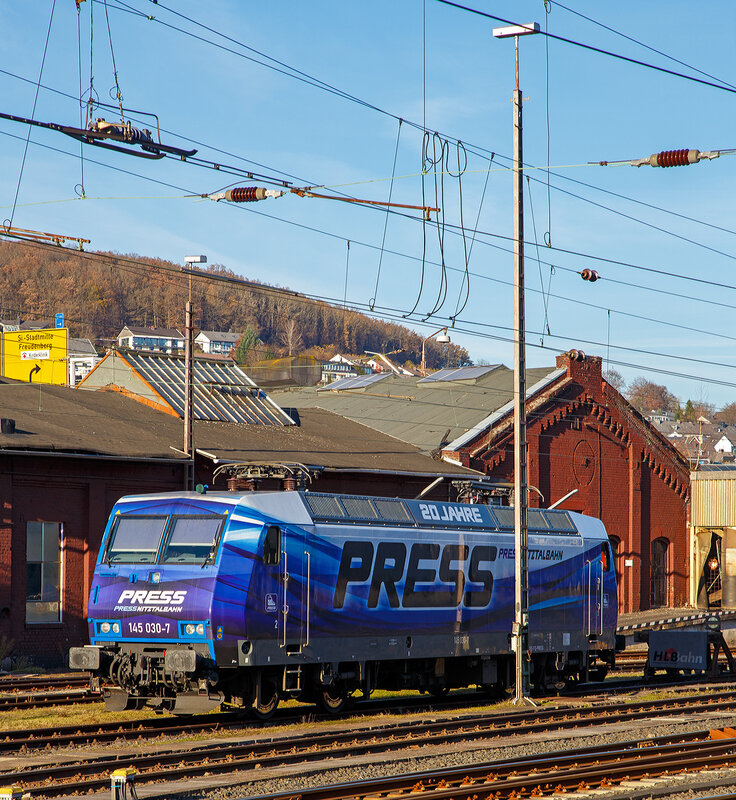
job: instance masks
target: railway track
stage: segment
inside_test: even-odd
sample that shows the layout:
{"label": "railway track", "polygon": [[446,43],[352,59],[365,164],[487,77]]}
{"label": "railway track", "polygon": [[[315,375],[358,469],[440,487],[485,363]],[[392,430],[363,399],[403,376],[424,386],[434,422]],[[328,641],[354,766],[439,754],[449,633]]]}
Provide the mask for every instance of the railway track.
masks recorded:
{"label": "railway track", "polygon": [[[109,785],[109,774],[116,769],[132,766],[139,772],[135,782],[167,781],[206,774],[218,774],[300,766],[322,761],[400,752],[410,748],[415,755],[417,748],[433,745],[453,745],[467,741],[480,742],[498,738],[537,732],[556,733],[566,730],[655,717],[712,711],[723,713],[736,711],[736,701],[732,693],[715,693],[704,699],[702,695],[684,697],[673,700],[599,705],[585,708],[545,709],[523,712],[472,715],[442,720],[404,722],[311,734],[217,744],[161,749],[154,752],[122,754],[85,759],[63,760],[61,754],[53,765],[45,764],[14,772],[0,772],[0,781],[20,784],[35,795],[55,796],[99,789]],[[54,744],[100,742],[100,735],[65,742],[58,738]],[[16,749],[20,744],[16,741],[0,742],[0,749]],[[730,752],[736,750],[736,740],[719,744]],[[46,746],[39,739],[25,747]],[[675,738],[679,740],[693,739],[689,736]],[[159,725],[157,734],[164,733]]]}
{"label": "railway track", "polygon": [[44,676],[7,676],[0,678],[0,711],[7,710],[35,708],[93,702],[97,702],[102,698],[100,693],[90,691],[88,675],[46,675]]}
{"label": "railway track", "polygon": [[[376,780],[299,790],[299,800],[377,800],[381,798],[420,800],[424,798],[435,800],[466,798],[502,800],[528,796],[541,797],[573,790],[608,789],[625,781],[673,775],[731,765],[736,754],[736,739],[707,739],[707,733],[686,736],[664,737],[648,741],[644,747],[641,742],[629,742],[614,746],[607,745],[547,756],[529,756],[457,769],[431,771]],[[273,800],[286,800],[294,797],[294,792],[268,795]],[[718,795],[723,799],[733,795]]]}

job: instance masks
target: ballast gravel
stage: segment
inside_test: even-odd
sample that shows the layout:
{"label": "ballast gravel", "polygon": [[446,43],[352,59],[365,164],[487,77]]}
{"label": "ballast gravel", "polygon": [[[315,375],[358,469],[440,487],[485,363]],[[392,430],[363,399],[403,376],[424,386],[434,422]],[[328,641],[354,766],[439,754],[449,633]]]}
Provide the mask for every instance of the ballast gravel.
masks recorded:
{"label": "ballast gravel", "polygon": [[[334,764],[335,759],[274,772],[264,770],[263,779],[254,779],[253,773],[189,780],[185,791],[183,784],[167,784],[166,790],[161,786],[143,784],[137,787],[139,797],[173,800],[242,800],[246,798],[270,798],[277,794],[326,785],[347,783],[446,768],[453,769],[517,757],[558,753],[592,746],[652,738],[733,725],[733,715],[709,715],[707,720],[677,723],[653,720],[607,726],[605,732],[587,735],[572,731],[555,735],[509,736],[507,744],[498,740],[456,742],[444,752],[436,752],[421,755],[398,753],[353,759],[349,764]],[[709,797],[726,793],[730,784],[736,785],[736,770],[721,769],[680,776],[670,776],[666,779],[630,783],[607,791],[597,790],[565,793],[564,798],[607,800],[658,798],[672,800],[692,800],[698,796]],[[444,748],[430,748],[437,751]]]}

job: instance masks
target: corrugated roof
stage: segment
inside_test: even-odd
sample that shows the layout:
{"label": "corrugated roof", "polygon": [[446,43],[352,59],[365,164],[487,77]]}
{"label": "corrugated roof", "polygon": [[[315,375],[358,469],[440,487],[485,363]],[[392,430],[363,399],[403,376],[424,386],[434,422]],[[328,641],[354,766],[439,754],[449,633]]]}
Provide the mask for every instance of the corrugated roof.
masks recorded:
{"label": "corrugated roof", "polygon": [[[447,380],[426,383],[414,377],[387,374],[379,383],[352,391],[318,391],[309,387],[296,390],[281,390],[272,392],[273,399],[284,406],[299,408],[317,407],[329,410],[414,445],[426,453],[432,453],[464,434],[513,398],[513,371],[502,365],[469,382]],[[527,383],[533,385],[554,371],[554,367],[527,369]]]}
{"label": "corrugated roof", "polygon": [[[193,362],[193,419],[268,425],[293,425],[293,420],[235,364],[229,361],[196,357]],[[79,385],[80,390],[112,388],[183,417],[185,398],[185,361],[183,356],[130,351],[109,353]]]}

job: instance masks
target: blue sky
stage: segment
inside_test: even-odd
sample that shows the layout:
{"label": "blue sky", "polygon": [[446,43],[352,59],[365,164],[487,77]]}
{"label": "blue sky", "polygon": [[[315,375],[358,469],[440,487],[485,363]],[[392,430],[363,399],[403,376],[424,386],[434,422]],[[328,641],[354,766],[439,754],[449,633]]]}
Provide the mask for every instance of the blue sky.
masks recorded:
{"label": "blue sky", "polygon": [[[74,193],[82,177],[79,145],[61,134],[33,129],[14,210],[27,128],[0,120],[0,214],[17,226],[90,238],[92,248],[181,260],[198,252],[248,278],[342,301],[347,278],[347,303],[399,319],[416,307],[406,323],[427,335],[457,315],[451,336],[478,361],[512,363],[512,217],[511,189],[513,41],[493,39],[494,21],[428,0],[358,2],[277,0],[270,2],[108,0],[107,7],[119,81],[126,107],[158,114],[165,142],[198,149],[202,158],[369,200],[387,200],[394,172],[392,201],[422,205],[422,134],[412,122],[448,138],[449,170],[457,173],[457,138],[466,144],[467,168],[460,178],[444,174],[444,192],[437,201],[433,171],[424,176],[424,203],[443,208],[445,279],[443,283],[437,223],[423,223],[419,212],[386,215],[385,211],[292,195],[242,207],[184,197],[254,182],[177,161],[145,161],[89,147],[84,150],[84,200]],[[521,40],[525,160],[529,166],[552,165],[548,207],[547,173],[530,168],[526,207],[528,364],[553,364],[555,353],[574,347],[605,358],[629,381],[640,374],[667,386],[681,399],[700,399],[721,406],[736,399],[735,287],[734,156],[677,169],[585,166],[591,161],[637,158],[672,148],[725,149],[736,146],[734,95],[538,36]],[[691,66],[733,83],[736,6],[715,1],[694,15],[691,3],[669,2],[564,5],[689,64],[684,67],[591,23],[556,3],[478,1],[467,5],[517,22],[537,21],[551,33],[692,75]],[[73,0],[56,1],[35,113],[35,119],[78,125],[81,51],[83,92],[88,90],[91,57],[97,96],[108,103],[114,82],[104,2],[82,1],[79,21]],[[0,5],[0,111],[31,117],[52,6],[51,0]],[[384,113],[308,84],[258,63],[265,55],[381,109]],[[585,268],[597,269],[602,280],[588,284],[576,273]],[[469,253],[470,299],[463,305],[466,249]],[[674,273],[722,284],[715,286],[675,278]],[[606,262],[600,258],[637,265],[659,273]],[[94,36],[90,56],[90,14]]]}

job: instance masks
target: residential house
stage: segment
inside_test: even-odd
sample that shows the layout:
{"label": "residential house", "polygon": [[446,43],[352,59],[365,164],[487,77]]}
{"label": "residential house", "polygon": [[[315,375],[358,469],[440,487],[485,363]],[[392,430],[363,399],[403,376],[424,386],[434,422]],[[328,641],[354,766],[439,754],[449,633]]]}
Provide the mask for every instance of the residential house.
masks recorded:
{"label": "residential house", "polygon": [[151,328],[126,325],[118,335],[117,340],[119,346],[132,350],[160,352],[171,354],[175,352],[184,350],[185,344],[185,336],[178,329],[158,328]]}
{"label": "residential house", "polygon": [[201,346],[203,353],[209,354],[228,355],[240,339],[242,334],[238,333],[217,331],[207,331],[201,330],[194,339],[194,343]]}

